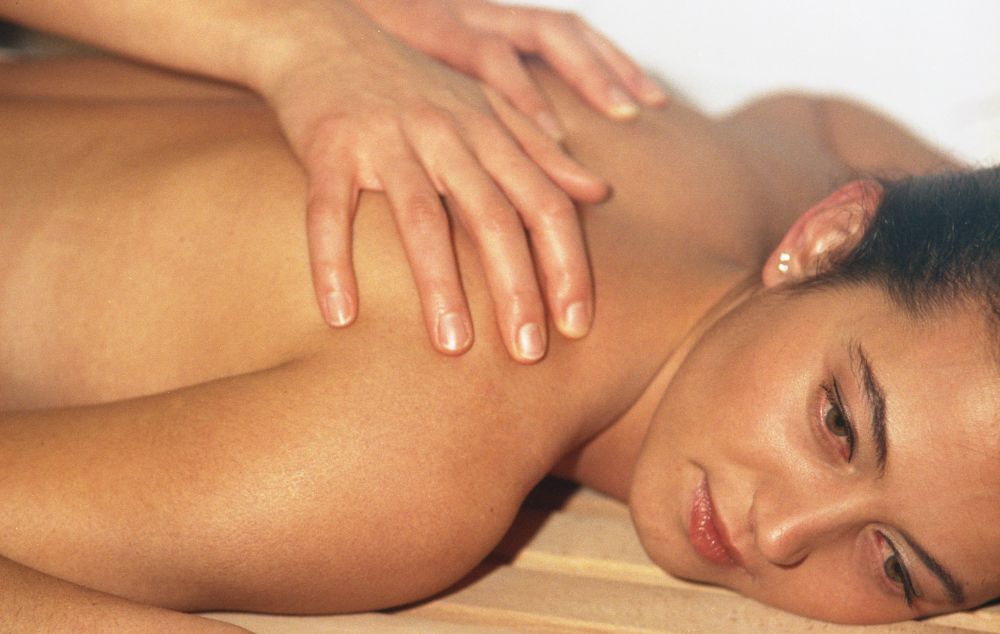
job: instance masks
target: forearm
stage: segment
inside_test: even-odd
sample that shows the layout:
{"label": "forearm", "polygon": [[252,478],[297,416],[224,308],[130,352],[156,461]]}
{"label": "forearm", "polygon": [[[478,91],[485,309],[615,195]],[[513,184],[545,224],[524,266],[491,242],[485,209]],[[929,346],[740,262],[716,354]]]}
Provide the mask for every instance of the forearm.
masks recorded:
{"label": "forearm", "polygon": [[245,631],[238,627],[189,615],[135,603],[110,595],[85,588],[42,573],[0,556],[0,631],[88,632],[92,631],[198,633],[217,632],[221,634]]}
{"label": "forearm", "polygon": [[153,0],[121,0],[114,2],[99,0],[0,0],[0,16],[27,26],[61,35],[130,57],[184,71],[237,83],[259,90],[280,75],[293,59],[309,51],[349,51],[351,38],[361,37],[374,28],[369,18],[350,3],[342,0],[217,0],[210,2],[183,0],[164,2]]}

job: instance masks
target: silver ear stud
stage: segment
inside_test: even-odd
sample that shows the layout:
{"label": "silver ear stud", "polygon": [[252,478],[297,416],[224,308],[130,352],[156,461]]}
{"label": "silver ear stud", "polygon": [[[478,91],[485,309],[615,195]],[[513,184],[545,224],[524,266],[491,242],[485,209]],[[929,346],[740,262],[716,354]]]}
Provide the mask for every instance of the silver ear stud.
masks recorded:
{"label": "silver ear stud", "polygon": [[779,261],[777,265],[778,271],[783,274],[789,272],[789,263],[791,259],[790,253],[784,251],[779,254],[778,259]]}

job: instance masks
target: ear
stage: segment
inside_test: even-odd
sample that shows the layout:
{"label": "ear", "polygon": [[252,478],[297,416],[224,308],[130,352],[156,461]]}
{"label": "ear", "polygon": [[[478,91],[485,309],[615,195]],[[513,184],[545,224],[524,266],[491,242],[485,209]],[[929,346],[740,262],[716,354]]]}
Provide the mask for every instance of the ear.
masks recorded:
{"label": "ear", "polygon": [[881,203],[883,192],[881,185],[872,180],[856,180],[838,189],[803,214],[787,232],[780,243],[765,262],[762,272],[762,280],[765,287],[770,288],[789,283],[797,282],[822,272],[826,268],[830,255],[842,249],[852,248],[860,239]]}

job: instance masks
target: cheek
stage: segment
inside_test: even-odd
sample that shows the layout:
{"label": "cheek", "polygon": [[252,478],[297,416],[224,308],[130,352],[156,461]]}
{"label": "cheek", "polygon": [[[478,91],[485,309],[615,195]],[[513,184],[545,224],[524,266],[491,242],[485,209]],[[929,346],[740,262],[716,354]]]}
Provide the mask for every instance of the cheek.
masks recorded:
{"label": "cheek", "polygon": [[664,444],[672,443],[677,451],[695,459],[752,463],[775,450],[785,455],[801,444],[808,401],[816,381],[817,361],[773,335],[750,338],[745,332],[721,329],[690,353],[675,376],[653,421],[653,430]]}
{"label": "cheek", "polygon": [[743,480],[747,485],[758,478],[747,470],[774,470],[774,466],[762,464],[779,456],[787,457],[790,452],[772,450],[785,442],[785,431],[776,421],[788,418],[781,415],[794,390],[779,390],[773,383],[773,373],[766,370],[764,358],[752,346],[745,329],[717,328],[690,353],[672,379],[654,415],[633,474],[630,504],[641,537],[652,558],[669,571],[676,572],[669,553],[684,552],[688,545],[676,535],[684,533],[682,501],[686,492],[694,490],[701,478],[691,476],[698,468],[710,468],[714,473],[730,475],[736,469],[749,476]]}
{"label": "cheek", "polygon": [[838,623],[857,624],[887,623],[912,619],[914,615],[901,597],[897,598],[884,593],[878,586],[877,571],[872,565],[873,551],[865,547],[868,539],[862,531],[852,539],[836,540],[814,550],[800,563],[791,567],[767,566],[759,569],[754,579],[743,578],[738,580],[733,589],[759,602],[810,618]]}
{"label": "cheek", "polygon": [[814,619],[849,624],[869,624],[895,622],[912,619],[914,615],[901,599],[896,600],[874,591],[869,583],[859,575],[858,570],[849,568],[850,555],[845,553],[840,560],[813,558],[792,569],[776,571],[767,578],[758,580],[744,587],[734,588],[741,593],[762,603]]}

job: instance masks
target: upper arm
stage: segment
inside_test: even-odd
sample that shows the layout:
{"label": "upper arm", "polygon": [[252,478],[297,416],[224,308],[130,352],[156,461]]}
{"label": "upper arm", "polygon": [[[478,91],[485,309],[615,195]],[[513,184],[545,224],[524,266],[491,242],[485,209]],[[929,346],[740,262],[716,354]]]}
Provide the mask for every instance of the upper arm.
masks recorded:
{"label": "upper arm", "polygon": [[498,468],[502,440],[473,433],[463,411],[429,403],[419,387],[392,390],[375,366],[356,359],[360,378],[346,381],[326,360],[316,358],[155,396],[92,407],[0,415],[0,554],[52,575],[138,600],[185,609],[236,608],[278,611],[345,611],[384,607],[418,599],[448,586],[485,556],[509,526],[526,484]]}
{"label": "upper arm", "polygon": [[854,171],[889,176],[926,173],[960,167],[956,160],[937,150],[898,123],[871,109],[845,99],[833,98],[817,98],[815,102],[823,124],[825,140],[833,151]]}

